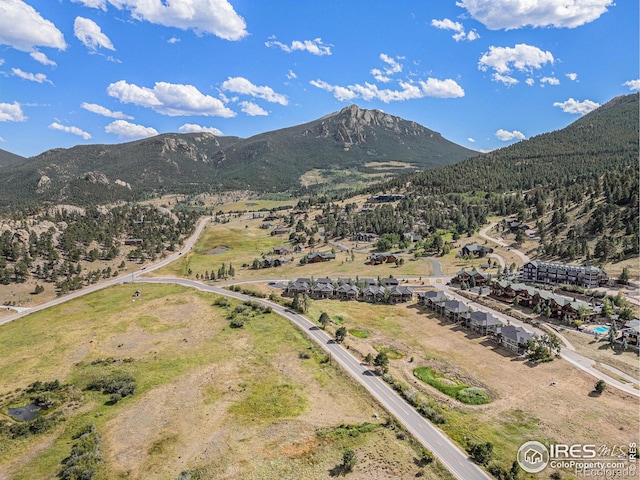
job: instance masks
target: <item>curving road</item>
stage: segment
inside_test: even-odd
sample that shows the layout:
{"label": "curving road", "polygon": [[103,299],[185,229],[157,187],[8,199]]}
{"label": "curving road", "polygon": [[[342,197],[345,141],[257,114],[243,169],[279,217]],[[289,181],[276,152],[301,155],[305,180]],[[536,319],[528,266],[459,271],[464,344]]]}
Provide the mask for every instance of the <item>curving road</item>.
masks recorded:
{"label": "curving road", "polygon": [[[42,310],[109,286],[135,280],[146,283],[173,283],[242,300],[252,300],[271,306],[274,312],[284,316],[324,349],[333,359],[359,383],[423,445],[430,450],[453,475],[460,480],[491,479],[484,471],[469,459],[467,455],[438,429],[418,413],[383,381],[362,364],[345,349],[333,341],[329,335],[303,316],[270,301],[252,297],[224,289],[220,286],[212,286],[193,280],[178,278],[136,278],[137,275],[158,269],[177,259],[182,255],[190,251],[198,237],[211,217],[206,217],[200,221],[193,235],[186,240],[183,249],[154,264],[134,272],[93,285],[46,303],[6,317],[0,320],[1,325],[36,311]],[[617,381],[594,368],[595,362],[574,352],[564,351],[561,356],[567,361],[614,386],[636,396],[640,393],[631,386]],[[429,258],[434,267],[434,276],[443,276],[438,260]],[[469,299],[458,296],[445,286],[439,287],[469,304]],[[475,305],[478,310],[492,310],[484,306]],[[513,250],[520,258],[529,258],[520,252]],[[509,318],[511,324],[519,324],[517,320]],[[485,237],[500,244],[505,244],[490,237]],[[501,317],[500,313],[492,311],[494,315]],[[485,234],[491,226],[483,229]]]}
{"label": "curving road", "polygon": [[479,236],[487,240],[495,243],[503,247],[510,248],[510,251],[511,251],[522,260],[523,264],[524,264],[530,261],[530,257],[523,253],[518,250],[511,248],[508,243],[500,239],[492,237],[486,233],[498,224],[494,222],[483,228],[478,232]]}
{"label": "curving road", "polygon": [[344,348],[338,344],[326,333],[305,317],[268,300],[259,299],[213,286],[206,285],[192,280],[172,278],[145,278],[139,280],[146,283],[173,283],[242,300],[249,300],[271,306],[274,312],[285,317],[319,345],[329,354],[331,359],[335,361],[359,383],[423,445],[430,450],[455,477],[461,480],[488,480],[492,478],[469,459],[467,455],[437,428],[424,418],[366,366],[362,364]]}
{"label": "curving road", "polygon": [[[609,365],[603,365],[618,376],[626,380],[625,382],[619,380],[598,370],[595,366],[601,363],[584,356],[568,348],[562,348],[560,355],[561,358],[587,373],[598,379],[604,380],[607,384],[633,396],[640,397],[640,391],[633,387],[639,383],[639,380]],[[463,302],[474,309],[474,311],[482,311],[490,313],[494,316],[509,322],[513,325],[522,327],[531,332],[541,336],[548,332],[525,323],[513,317],[504,314],[484,305],[475,302],[465,297],[458,294],[446,285],[436,285],[436,288],[444,291],[451,297]]]}
{"label": "curving road", "polygon": [[208,222],[213,217],[204,217],[197,226],[193,234],[185,240],[182,250],[175,252],[156,263],[118,277],[111,278],[96,284],[85,287],[81,289],[34,307],[22,308],[16,313],[0,319],[0,325],[8,323],[21,317],[68,301],[99,290],[111,286],[130,281],[135,281],[137,275],[155,270],[163,267],[174,261],[184,254],[190,251],[193,246]]}

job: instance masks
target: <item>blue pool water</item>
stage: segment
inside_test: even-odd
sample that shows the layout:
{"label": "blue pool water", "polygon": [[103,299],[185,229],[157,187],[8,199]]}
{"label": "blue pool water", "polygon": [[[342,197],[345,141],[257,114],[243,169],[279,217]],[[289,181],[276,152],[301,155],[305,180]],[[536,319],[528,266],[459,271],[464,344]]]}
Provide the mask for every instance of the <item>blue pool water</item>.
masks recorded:
{"label": "blue pool water", "polygon": [[593,330],[594,332],[602,334],[603,333],[608,333],[608,332],[610,328],[605,326],[598,326],[600,327],[593,328]]}

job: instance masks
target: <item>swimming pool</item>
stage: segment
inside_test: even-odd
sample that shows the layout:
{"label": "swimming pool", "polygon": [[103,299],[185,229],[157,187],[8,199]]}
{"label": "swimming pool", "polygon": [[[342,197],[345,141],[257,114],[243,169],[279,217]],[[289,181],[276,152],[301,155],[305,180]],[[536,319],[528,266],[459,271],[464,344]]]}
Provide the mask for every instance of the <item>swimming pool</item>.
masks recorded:
{"label": "swimming pool", "polygon": [[593,328],[593,332],[601,334],[606,333],[610,330],[610,328],[606,326],[600,326]]}

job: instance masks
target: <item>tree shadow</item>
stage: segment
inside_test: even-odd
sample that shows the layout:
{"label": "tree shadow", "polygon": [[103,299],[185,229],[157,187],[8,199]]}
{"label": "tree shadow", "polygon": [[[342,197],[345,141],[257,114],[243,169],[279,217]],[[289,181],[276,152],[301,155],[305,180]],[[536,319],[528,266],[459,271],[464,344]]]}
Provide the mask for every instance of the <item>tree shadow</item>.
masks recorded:
{"label": "tree shadow", "polygon": [[345,476],[347,472],[346,473],[344,466],[341,464],[339,464],[328,470],[328,473],[330,477],[336,477]]}

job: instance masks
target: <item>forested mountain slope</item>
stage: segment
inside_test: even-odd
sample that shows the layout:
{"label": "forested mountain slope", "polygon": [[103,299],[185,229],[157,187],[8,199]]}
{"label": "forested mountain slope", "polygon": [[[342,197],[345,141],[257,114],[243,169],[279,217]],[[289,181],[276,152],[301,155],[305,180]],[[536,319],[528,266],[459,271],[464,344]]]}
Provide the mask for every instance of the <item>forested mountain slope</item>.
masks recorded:
{"label": "forested mountain slope", "polygon": [[355,170],[365,174],[371,171],[371,162],[398,162],[412,171],[451,164],[478,154],[444,139],[441,135],[418,124],[375,110],[365,110],[353,105],[309,123],[260,134],[246,139],[234,137],[215,136],[209,133],[167,134],[119,145],[84,145],[66,149],[54,149],[19,163],[0,169],[0,206],[34,203],[44,201],[69,203],[81,205],[146,198],[168,192],[186,194],[211,191],[248,190],[259,192],[278,192],[295,190],[301,186],[301,179],[308,171]]}
{"label": "forested mountain slope", "polygon": [[616,98],[579,119],[564,129],[539,135],[504,148],[440,169],[399,178],[389,183],[389,187],[398,187],[410,181],[416,193],[422,191],[439,193],[480,191],[499,192],[526,190],[542,185],[561,187],[589,177],[596,177],[621,166],[638,166],[639,142],[639,110],[638,93]]}

